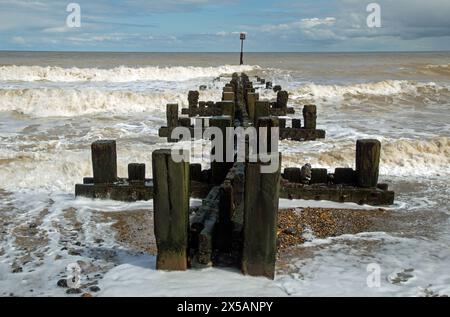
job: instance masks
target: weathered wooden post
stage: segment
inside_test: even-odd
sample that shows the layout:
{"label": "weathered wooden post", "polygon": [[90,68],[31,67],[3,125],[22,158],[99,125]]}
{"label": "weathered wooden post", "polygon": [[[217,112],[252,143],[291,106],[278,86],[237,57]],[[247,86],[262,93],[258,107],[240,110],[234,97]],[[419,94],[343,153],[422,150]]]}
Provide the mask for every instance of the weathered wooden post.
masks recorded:
{"label": "weathered wooden post", "polygon": [[287,109],[288,99],[289,99],[289,95],[287,91],[279,91],[277,94],[277,98],[276,107],[282,109]]}
{"label": "weathered wooden post", "polygon": [[[275,266],[277,247],[277,217],[279,204],[280,176],[280,165],[275,173],[261,173],[262,162],[255,163],[246,163],[245,188],[244,239],[242,261],[242,270],[244,274],[255,276],[264,276],[268,278],[273,279],[275,275]],[[281,165],[281,154],[279,161]]]}
{"label": "weathered wooden post", "polygon": [[301,119],[292,119],[292,128],[296,129],[300,129],[302,128],[301,123]]}
{"label": "weathered wooden post", "polygon": [[379,172],[381,145],[380,141],[373,139],[366,139],[362,140],[358,140],[356,146],[356,164],[357,186],[367,188],[376,187],[378,182]]}
{"label": "weathered wooden post", "polygon": [[[212,117],[209,122],[210,127],[216,127],[220,129],[222,133],[223,137],[222,150],[223,156],[211,161],[211,173],[212,183],[216,185],[220,185],[224,180],[227,174],[229,169],[233,162],[227,162],[227,151],[234,151],[234,148],[230,149],[228,148],[230,143],[227,138],[226,129],[232,126],[231,117],[227,116],[221,116],[219,117]],[[216,154],[216,148],[213,148],[212,154]],[[220,146],[217,143],[216,146]]]}
{"label": "weathered wooden post", "polygon": [[195,113],[197,109],[199,100],[199,92],[197,91],[189,91],[188,95],[189,111],[189,116],[195,116]]}
{"label": "weathered wooden post", "polygon": [[335,168],[334,177],[334,183],[337,184],[355,185],[356,181],[356,175],[355,171],[351,168]]}
{"label": "weathered wooden post", "polygon": [[233,103],[235,99],[235,95],[234,92],[223,92],[222,97],[222,101],[233,101]]}
{"label": "weathered wooden post", "polygon": [[178,121],[179,126],[184,127],[190,127],[191,125],[191,118],[189,117],[180,117]]}
{"label": "weathered wooden post", "polygon": [[113,183],[117,181],[117,160],[116,145],[116,141],[112,140],[100,140],[92,143],[91,148],[92,161],[94,181],[95,184]]}
{"label": "weathered wooden post", "polygon": [[300,183],[301,175],[301,169],[299,168],[285,168],[283,178],[292,183]]}
{"label": "weathered wooden post", "polygon": [[221,111],[223,116],[230,116],[233,124],[235,117],[235,105],[234,101],[221,101],[220,104]]}
{"label": "weathered wooden post", "polygon": [[190,185],[189,162],[182,162],[178,163],[174,162],[171,156],[171,150],[157,150],[152,153],[152,160],[154,189],[154,227],[157,246],[158,250],[157,261],[157,270],[165,270],[174,271],[187,269],[188,261],[189,199]]}
{"label": "weathered wooden post", "polygon": [[172,131],[178,126],[178,104],[167,104],[166,111],[167,120],[168,132],[168,141],[171,142],[176,142],[177,140],[171,138]]}
{"label": "weathered wooden post", "polygon": [[146,166],[145,164],[131,163],[128,166],[128,181],[131,182],[144,182],[145,180]]}
{"label": "weathered wooden post", "polygon": [[327,184],[328,180],[328,173],[327,169],[314,168],[312,169],[311,170],[311,179],[310,183],[313,184]]}
{"label": "weathered wooden post", "polygon": [[277,93],[278,92],[282,90],[282,87],[280,85],[276,85],[273,87],[273,91]]}
{"label": "weathered wooden post", "polygon": [[247,108],[248,114],[251,120],[254,120],[255,115],[255,111],[258,94],[254,93],[247,93]]}
{"label": "weathered wooden post", "polygon": [[[258,153],[260,153],[260,149],[261,143],[266,144],[266,152],[269,154],[272,148],[272,128],[279,128],[279,121],[278,117],[259,117],[257,123],[258,135],[257,140],[258,138]],[[267,130],[265,134],[262,134],[262,131],[260,131],[260,128],[266,128]],[[278,142],[278,138],[277,137],[276,142]]]}
{"label": "weathered wooden post", "polygon": [[305,105],[303,109],[304,125],[305,129],[316,129],[317,111],[317,107],[314,105]]}
{"label": "weathered wooden post", "polygon": [[254,124],[256,125],[260,117],[266,117],[270,116],[270,102],[266,101],[256,101],[255,107]]}

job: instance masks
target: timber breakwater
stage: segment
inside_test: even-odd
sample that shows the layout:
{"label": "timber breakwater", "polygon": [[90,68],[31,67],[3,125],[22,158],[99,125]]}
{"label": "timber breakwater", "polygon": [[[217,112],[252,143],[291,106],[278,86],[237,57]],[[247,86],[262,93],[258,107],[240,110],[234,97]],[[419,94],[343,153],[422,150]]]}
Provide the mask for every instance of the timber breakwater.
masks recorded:
{"label": "timber breakwater", "polygon": [[[278,94],[275,102],[260,99],[249,76],[235,73],[223,89],[222,102],[199,102],[199,91],[190,91],[188,95],[189,107],[181,110],[181,117],[178,104],[168,104],[166,110],[167,125],[159,130],[159,137],[165,137],[169,143],[184,143],[201,139],[212,141],[210,169],[202,170],[201,164],[190,164],[189,148],[163,149],[154,151],[152,155],[152,179],[145,179],[145,163],[132,163],[128,165],[128,179],[118,178],[117,171],[116,144],[114,140],[99,140],[92,144],[93,177],[84,178],[83,184],[76,185],[76,195],[94,198],[112,199],[126,201],[154,199],[154,228],[158,252],[157,268],[163,270],[185,270],[191,266],[227,265],[239,267],[244,274],[274,278],[277,247],[277,226],[279,198],[325,200],[377,205],[388,205],[394,203],[394,193],[388,190],[388,184],[378,184],[381,144],[378,140],[369,139],[357,140],[355,157],[356,169],[337,167],[333,174],[324,169],[313,168],[307,163],[301,167],[292,167],[281,170],[282,155],[278,150],[278,141],[285,139],[302,142],[325,138],[326,131],[317,129],[317,105],[307,105],[303,107],[302,118],[296,117],[294,109],[288,106],[289,93],[259,77],[255,81]],[[203,199],[202,206],[190,214],[190,199],[194,197]]]}

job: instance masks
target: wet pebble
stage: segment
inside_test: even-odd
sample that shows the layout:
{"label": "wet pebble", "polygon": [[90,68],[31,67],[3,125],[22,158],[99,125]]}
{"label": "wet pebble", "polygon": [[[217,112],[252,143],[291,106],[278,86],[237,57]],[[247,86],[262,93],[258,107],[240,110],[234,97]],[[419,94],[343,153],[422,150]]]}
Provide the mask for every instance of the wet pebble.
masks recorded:
{"label": "wet pebble", "polygon": [[65,279],[60,279],[59,281],[58,279],[57,286],[59,287],[66,288],[68,287],[67,282],[67,280]]}
{"label": "wet pebble", "polygon": [[92,286],[88,289],[92,292],[99,292],[100,290],[101,289],[97,286]]}
{"label": "wet pebble", "polygon": [[70,294],[71,295],[76,294],[80,294],[82,293],[81,289],[76,289],[70,288],[72,289],[68,289],[66,292],[66,294]]}

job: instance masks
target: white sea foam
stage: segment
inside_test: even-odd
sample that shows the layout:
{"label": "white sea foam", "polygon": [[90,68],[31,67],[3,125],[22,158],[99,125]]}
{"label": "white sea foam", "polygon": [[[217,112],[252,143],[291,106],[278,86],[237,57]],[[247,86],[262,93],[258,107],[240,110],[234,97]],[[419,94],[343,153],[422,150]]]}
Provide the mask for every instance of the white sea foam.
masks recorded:
{"label": "white sea foam", "polygon": [[[382,142],[381,163],[380,169],[382,174],[386,175],[409,176],[413,177],[436,174],[450,174],[450,138],[446,137],[420,140],[414,139],[399,139],[395,140],[387,139]],[[355,162],[354,141],[349,141],[336,146],[321,146],[317,152],[304,153],[300,157],[297,153],[302,151],[291,150],[291,153],[285,153],[283,160],[284,166],[292,166],[302,164],[309,162],[316,167],[334,168],[335,167],[354,167]]]}
{"label": "white sea foam", "polygon": [[34,66],[0,66],[0,81],[41,81],[64,82],[117,82],[150,81],[185,81],[200,78],[216,77],[225,74],[231,74],[235,72],[247,72],[260,68],[257,66],[240,66],[224,65],[216,67],[195,67],[191,66],[187,67],[178,66],[172,67],[146,67],[134,68],[122,66],[109,69],[87,68],[70,68]]}
{"label": "white sea foam", "polygon": [[[73,192],[75,184],[82,182],[83,177],[92,175],[92,170],[89,149],[83,150],[73,150],[65,149],[61,144],[57,145],[50,144],[46,150],[36,151],[13,151],[6,149],[0,149],[0,170],[1,188],[11,191],[22,189],[35,189],[60,190],[68,192]],[[133,162],[142,162],[147,164],[147,166],[151,166],[151,153],[159,146],[157,144],[150,146],[146,146],[142,145],[129,150],[120,145],[118,151],[118,173],[120,177],[126,177],[128,163]]]}
{"label": "white sea foam", "polygon": [[344,85],[322,85],[311,83],[306,84],[300,87],[293,95],[294,98],[311,98],[318,101],[323,100],[339,100],[347,97],[380,96],[389,96],[401,94],[406,94],[416,96],[420,94],[424,95],[428,94],[445,93],[449,93],[449,88],[446,86],[437,84],[432,82],[428,83],[421,83],[412,81],[400,80],[383,80],[385,81]]}
{"label": "white sea foam", "polygon": [[[57,116],[75,116],[99,113],[124,114],[132,112],[150,112],[155,111],[160,112],[164,110],[167,103],[177,103],[181,106],[187,106],[186,91],[141,92],[129,91],[110,91],[91,88],[85,89],[40,88],[38,89],[0,89],[0,110],[5,112],[14,111],[23,114],[40,117]],[[219,92],[214,90],[202,91],[201,96],[202,100],[215,100],[220,98]]]}

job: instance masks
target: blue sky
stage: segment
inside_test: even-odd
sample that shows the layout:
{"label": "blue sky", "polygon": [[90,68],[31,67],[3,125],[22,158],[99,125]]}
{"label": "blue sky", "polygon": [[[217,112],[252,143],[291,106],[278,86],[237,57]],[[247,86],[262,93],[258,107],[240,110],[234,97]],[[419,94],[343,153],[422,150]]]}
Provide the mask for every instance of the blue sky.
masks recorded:
{"label": "blue sky", "polygon": [[[239,32],[247,32],[246,51],[319,51],[417,51],[450,50],[450,0],[382,0],[376,1],[381,7],[381,28],[368,28],[366,20],[369,14],[366,10],[367,5],[375,1],[352,0],[298,0],[292,1],[240,0],[88,0],[62,1],[58,0],[0,0],[0,50],[98,51],[148,51],[152,52],[169,51],[210,52],[235,51],[239,49]],[[66,6],[73,1],[81,6],[81,28],[69,28],[66,24]]]}

